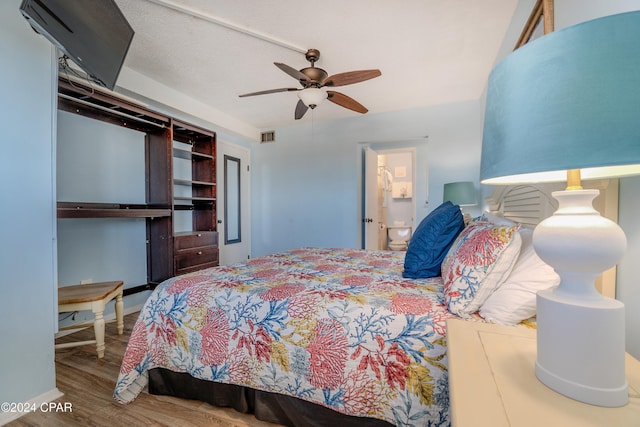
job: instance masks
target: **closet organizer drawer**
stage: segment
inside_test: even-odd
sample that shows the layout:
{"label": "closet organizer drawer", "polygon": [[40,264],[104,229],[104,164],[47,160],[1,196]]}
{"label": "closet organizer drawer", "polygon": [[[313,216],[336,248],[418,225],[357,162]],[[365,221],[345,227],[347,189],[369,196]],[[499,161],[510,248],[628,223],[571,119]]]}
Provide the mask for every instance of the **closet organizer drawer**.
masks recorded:
{"label": "closet organizer drawer", "polygon": [[179,254],[175,256],[175,263],[176,275],[182,274],[219,265],[218,264],[218,248],[203,248],[203,249],[186,252]]}
{"label": "closet organizer drawer", "polygon": [[179,275],[219,265],[218,232],[195,232],[175,236],[174,241],[174,262],[175,274]]}
{"label": "closet organizer drawer", "polygon": [[175,249],[176,253],[183,251],[189,251],[196,248],[209,247],[218,248],[218,233],[214,231],[208,231],[206,232],[197,232],[181,235],[175,235]]}

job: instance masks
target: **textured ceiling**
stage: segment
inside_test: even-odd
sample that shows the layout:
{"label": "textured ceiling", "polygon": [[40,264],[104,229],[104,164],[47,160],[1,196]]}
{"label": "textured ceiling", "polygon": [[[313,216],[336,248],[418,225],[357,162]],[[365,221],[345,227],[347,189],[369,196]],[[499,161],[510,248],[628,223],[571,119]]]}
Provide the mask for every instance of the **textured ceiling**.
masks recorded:
{"label": "textured ceiling", "polygon": [[[214,0],[115,0],[137,33],[125,62],[126,67],[202,102],[260,130],[293,123],[293,113],[298,99],[295,92],[286,92],[239,99],[238,94],[268,89],[299,86],[297,81],[274,66],[272,62],[283,62],[297,69],[308,66],[303,53],[294,50],[319,49],[322,56],[316,65],[331,74],[362,69],[379,68],[383,75],[375,79],[335,89],[357,100],[369,109],[369,114],[463,101],[480,97],[517,4],[517,0],[326,0],[320,3],[301,0],[246,0],[242,1]],[[326,101],[301,120],[324,120],[356,116],[360,114]],[[211,22],[216,20],[281,41],[292,49]]]}

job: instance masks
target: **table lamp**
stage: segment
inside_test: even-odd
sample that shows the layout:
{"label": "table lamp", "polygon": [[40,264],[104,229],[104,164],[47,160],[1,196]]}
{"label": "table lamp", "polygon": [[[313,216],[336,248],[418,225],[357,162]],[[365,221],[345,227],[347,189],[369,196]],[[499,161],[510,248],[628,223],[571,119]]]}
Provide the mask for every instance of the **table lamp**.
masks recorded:
{"label": "table lamp", "polygon": [[[472,206],[477,205],[477,193],[473,183],[468,181],[466,182],[459,182],[445,183],[443,193],[443,202],[451,201],[455,205],[459,205],[462,211],[462,206]],[[471,214],[463,212],[463,216],[465,225],[471,221]]]}
{"label": "table lamp", "polygon": [[450,183],[445,183],[443,193],[443,202],[450,201],[455,205],[464,206],[470,206],[477,205],[477,193],[473,183],[471,182],[454,182]]}
{"label": "table lamp", "polygon": [[537,353],[535,372],[540,381],[557,392],[586,403],[610,407],[625,405],[628,401],[628,387],[625,375],[625,331],[624,305],[619,301],[600,295],[595,288],[595,280],[601,272],[617,263],[626,251],[626,237],[617,224],[601,216],[591,205],[599,190],[582,190],[581,180],[640,175],[640,11],[609,16],[566,28],[544,36],[518,49],[496,66],[489,77],[481,160],[481,184],[513,184],[567,181],[567,190],[552,193],[559,203],[557,211],[534,229],[533,242],[537,254],[557,271],[562,280],[558,287],[537,294]]}

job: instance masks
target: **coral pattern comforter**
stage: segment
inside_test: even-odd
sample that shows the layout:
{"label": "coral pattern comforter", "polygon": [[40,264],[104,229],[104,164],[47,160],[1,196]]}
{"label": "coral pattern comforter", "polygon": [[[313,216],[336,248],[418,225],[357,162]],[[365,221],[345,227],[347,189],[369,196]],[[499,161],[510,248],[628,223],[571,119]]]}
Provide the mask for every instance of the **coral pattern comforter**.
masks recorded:
{"label": "coral pattern comforter", "polygon": [[167,280],[157,287],[146,303],[134,327],[122,364],[114,395],[121,404],[131,402],[147,384],[147,370],[157,367],[188,373],[196,378],[251,387],[257,389],[293,396],[322,405],[345,414],[383,419],[399,426],[432,426],[449,425],[445,321],[450,315],[442,302],[442,279],[402,279],[404,254],[400,252],[304,248],[253,259],[246,263],[209,269]]}

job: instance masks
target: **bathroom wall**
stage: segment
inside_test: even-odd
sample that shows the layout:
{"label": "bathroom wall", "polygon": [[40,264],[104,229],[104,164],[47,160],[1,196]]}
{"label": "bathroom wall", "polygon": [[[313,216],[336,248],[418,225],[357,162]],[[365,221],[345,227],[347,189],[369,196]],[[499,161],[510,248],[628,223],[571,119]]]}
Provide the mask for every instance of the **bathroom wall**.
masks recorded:
{"label": "bathroom wall", "polygon": [[[399,186],[404,187],[405,184],[410,184],[410,194],[403,198],[399,197],[393,194],[389,194],[388,202],[387,225],[394,225],[394,221],[402,221],[404,224],[413,226],[415,217],[415,198],[413,192],[413,152],[408,151],[402,152],[394,152],[386,154],[386,165],[393,176],[393,186]],[[404,170],[404,176],[401,175]]]}
{"label": "bathroom wall", "polygon": [[[380,208],[378,217],[384,226],[380,228],[379,249],[386,249],[388,240],[386,226],[390,226],[402,224],[415,228],[415,195],[413,188],[415,179],[414,172],[414,159],[415,149],[403,149],[405,150],[380,151],[378,156],[379,174],[378,180],[379,186],[379,204]],[[409,192],[403,197],[398,197],[398,188],[406,188]]]}

